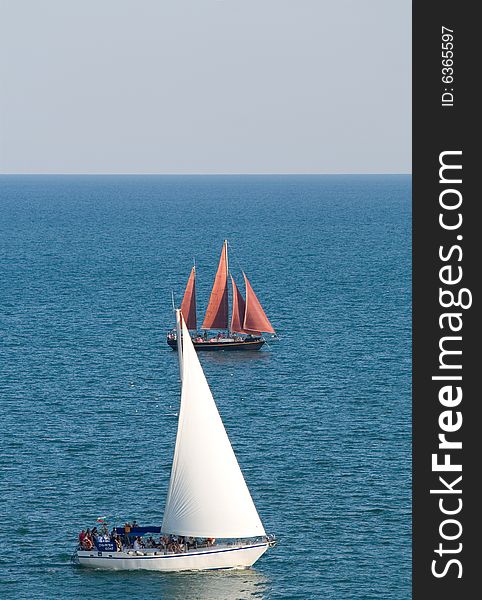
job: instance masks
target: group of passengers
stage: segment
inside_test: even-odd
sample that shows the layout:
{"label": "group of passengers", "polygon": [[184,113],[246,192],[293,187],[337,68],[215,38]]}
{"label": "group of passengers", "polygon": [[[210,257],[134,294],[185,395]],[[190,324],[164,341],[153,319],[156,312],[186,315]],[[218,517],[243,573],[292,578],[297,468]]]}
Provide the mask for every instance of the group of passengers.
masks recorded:
{"label": "group of passengers", "polygon": [[120,551],[130,549],[137,551],[145,548],[158,549],[168,552],[178,553],[185,552],[191,549],[206,546],[212,546],[215,542],[215,538],[198,538],[183,536],[168,535],[160,536],[157,541],[151,536],[145,539],[133,532],[139,526],[135,520],[132,524],[126,523],[123,529],[123,533],[119,534],[115,528],[109,533],[107,525],[104,521],[102,525],[100,531],[96,527],[84,529],[79,533],[79,548],[83,550],[91,550],[100,546],[99,542],[104,543],[110,543],[115,547],[116,551]]}
{"label": "group of passengers", "polygon": [[[209,337],[207,331],[202,332],[204,333],[198,332],[191,334],[192,341],[196,343],[209,342],[216,342],[222,339],[228,338],[227,334],[220,332],[215,335],[216,336]],[[175,340],[177,335],[175,329],[168,333],[168,339]],[[238,341],[242,339],[238,335],[236,338]],[[234,337],[234,333],[233,336],[229,336],[229,339],[232,339]]]}
{"label": "group of passengers", "polygon": [[201,538],[203,539],[185,536],[165,535],[160,537],[157,541],[151,536],[149,538],[143,539],[139,536],[134,539],[133,550],[140,550],[144,548],[152,548],[164,550],[166,552],[180,553],[189,551],[189,550],[205,546],[212,546],[215,542],[215,538]]}
{"label": "group of passengers", "polygon": [[[221,340],[227,339],[239,342],[244,341],[252,341],[258,338],[250,334],[249,334],[243,338],[243,337],[233,332],[228,334],[220,332],[215,335],[211,337],[208,336],[208,332],[204,331],[203,333],[199,332],[192,334],[192,338],[193,342],[197,343],[208,342],[218,342]],[[172,340],[176,340],[176,332],[177,331],[173,330],[168,333],[168,339]]]}
{"label": "group of passengers", "polygon": [[80,532],[78,537],[79,541],[79,547],[85,550],[91,550],[96,547],[98,542],[113,542],[118,550],[122,550],[122,543],[119,535],[113,530],[110,535],[106,524],[102,525],[100,532],[96,527],[84,529]]}
{"label": "group of passengers", "polygon": [[208,342],[218,342],[225,339],[232,341],[240,342],[245,341],[250,341],[256,339],[250,334],[244,338],[234,332],[227,334],[220,332],[215,336],[208,339],[207,332],[204,332],[204,334],[196,333],[192,338],[195,343]]}

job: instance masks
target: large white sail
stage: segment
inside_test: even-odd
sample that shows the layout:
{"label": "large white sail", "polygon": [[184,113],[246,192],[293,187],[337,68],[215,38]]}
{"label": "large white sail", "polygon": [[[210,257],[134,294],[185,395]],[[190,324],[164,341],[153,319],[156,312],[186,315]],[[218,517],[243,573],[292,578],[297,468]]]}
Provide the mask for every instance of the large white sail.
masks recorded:
{"label": "large white sail", "polygon": [[193,345],[185,323],[182,318],[182,389],[178,428],[173,464],[162,528],[163,533],[197,537],[240,538],[265,535],[264,529],[237,461]]}

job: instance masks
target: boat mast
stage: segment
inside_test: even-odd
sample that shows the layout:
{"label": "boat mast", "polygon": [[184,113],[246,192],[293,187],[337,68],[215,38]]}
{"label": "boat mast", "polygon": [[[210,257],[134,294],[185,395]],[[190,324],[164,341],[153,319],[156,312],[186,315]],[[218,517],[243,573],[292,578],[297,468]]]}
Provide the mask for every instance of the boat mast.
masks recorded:
{"label": "boat mast", "polygon": [[228,299],[227,304],[227,331],[229,336],[231,333],[230,329],[229,308],[229,287],[228,282],[229,272],[228,251],[228,244],[227,240],[224,240],[226,259],[226,282]]}
{"label": "boat mast", "polygon": [[181,338],[182,340],[181,325],[181,313],[180,309],[175,309],[176,317],[176,337],[178,353],[180,377],[182,383],[183,360],[183,356]]}

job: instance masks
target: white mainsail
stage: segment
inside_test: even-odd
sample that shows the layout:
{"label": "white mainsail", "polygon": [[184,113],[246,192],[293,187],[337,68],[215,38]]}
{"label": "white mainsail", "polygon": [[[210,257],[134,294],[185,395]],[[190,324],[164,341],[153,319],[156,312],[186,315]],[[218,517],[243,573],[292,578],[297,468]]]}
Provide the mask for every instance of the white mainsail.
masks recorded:
{"label": "white mainsail", "polygon": [[265,535],[264,529],[230,443],[182,315],[182,388],[178,427],[172,470],[162,527],[164,533],[195,537],[238,538],[252,537]]}

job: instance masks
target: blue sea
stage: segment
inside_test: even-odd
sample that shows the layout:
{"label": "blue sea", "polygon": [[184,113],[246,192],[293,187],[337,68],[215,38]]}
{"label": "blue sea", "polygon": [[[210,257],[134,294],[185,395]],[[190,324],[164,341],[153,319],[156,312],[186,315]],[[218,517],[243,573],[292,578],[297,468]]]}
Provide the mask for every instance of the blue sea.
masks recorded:
{"label": "blue sea", "polygon": [[[411,177],[392,176],[0,176],[0,396],[1,400],[0,599],[117,599],[235,600],[260,599],[399,600],[411,598],[411,213]],[[213,353],[199,356],[266,530],[275,534],[280,542],[249,571],[170,574],[110,572],[78,569],[69,563],[79,531],[104,515],[112,526],[135,518],[142,526],[161,524],[174,447],[179,399],[177,355],[166,345],[165,334],[173,325],[171,290],[179,303],[194,259],[198,276],[198,318],[202,318],[224,238],[230,241],[230,268],[241,287],[241,267],[245,271],[280,338],[258,353]]]}

